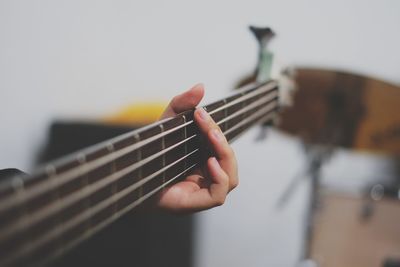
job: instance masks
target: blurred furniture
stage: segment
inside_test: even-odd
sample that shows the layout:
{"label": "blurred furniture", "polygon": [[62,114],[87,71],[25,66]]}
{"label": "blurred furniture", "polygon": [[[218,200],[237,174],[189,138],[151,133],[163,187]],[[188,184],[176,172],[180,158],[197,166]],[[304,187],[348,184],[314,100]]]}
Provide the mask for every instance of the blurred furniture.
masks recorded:
{"label": "blurred furniture", "polygon": [[384,198],[374,203],[374,213],[368,217],[363,216],[363,209],[366,201],[361,197],[330,192],[325,192],[321,194],[321,207],[316,211],[314,219],[314,225],[311,250],[311,258],[315,260],[320,267],[354,267],[358,266],[367,267],[390,266],[400,266],[398,265],[383,265],[390,262],[400,264],[400,201],[390,198]]}
{"label": "blurred furniture", "polygon": [[[192,215],[176,216],[154,211],[137,210],[122,217],[102,231],[85,241],[52,264],[52,266],[136,266],[146,267],[171,266],[183,267],[192,266],[193,232],[194,221]],[[52,124],[47,145],[40,157],[40,162],[48,161],[73,152],[80,149],[124,133],[130,131],[135,128],[128,126],[107,125],[102,123],[82,122],[59,121]]]}
{"label": "blurred furniture", "polygon": [[[368,191],[364,196],[356,195],[344,195],[339,192],[326,194],[327,186],[321,183],[321,170],[323,166],[335,152],[335,148],[340,148],[384,154],[395,159],[400,156],[400,87],[372,78],[348,72],[332,70],[296,67],[296,79],[297,89],[294,96],[293,106],[283,111],[279,126],[284,132],[298,136],[303,141],[308,164],[306,175],[312,180],[306,226],[303,258],[314,260],[318,266],[364,266],[400,266],[400,172],[386,185],[378,201],[371,200]],[[287,199],[298,183],[293,181],[281,199]],[[373,201],[373,212],[369,209]],[[364,184],[365,189],[372,185]]]}

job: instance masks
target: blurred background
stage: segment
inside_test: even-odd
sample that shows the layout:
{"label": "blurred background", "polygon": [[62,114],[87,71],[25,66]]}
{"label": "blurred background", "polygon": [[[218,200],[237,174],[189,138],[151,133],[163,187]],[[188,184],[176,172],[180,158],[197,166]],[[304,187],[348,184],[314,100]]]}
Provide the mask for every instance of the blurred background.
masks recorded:
{"label": "blurred background", "polygon": [[[325,1],[309,0],[287,1],[257,0],[237,1],[139,1],[105,0],[53,1],[1,0],[0,5],[0,118],[1,125],[0,154],[0,168],[14,167],[29,172],[36,164],[38,155],[46,144],[51,123],[57,120],[100,121],[134,103],[167,103],[171,97],[199,82],[205,83],[206,95],[203,104],[222,97],[231,91],[240,79],[253,72],[257,61],[257,44],[247,25],[270,26],[278,34],[269,47],[282,61],[294,66],[335,69],[370,76],[394,84],[400,84],[400,38],[398,31],[400,24],[400,2],[395,0],[371,1]],[[311,189],[309,179],[301,179],[284,204],[279,206],[279,200],[293,180],[308,167],[301,138],[271,128],[263,141],[256,141],[260,128],[254,128],[233,144],[239,163],[241,185],[229,195],[225,206],[196,214],[194,220],[192,264],[197,267],[217,266],[296,266],[304,253],[308,203]],[[352,186],[382,178],[388,179],[399,174],[391,159],[384,154],[365,153],[350,149],[338,148],[321,170],[324,182],[346,187],[349,181]]]}

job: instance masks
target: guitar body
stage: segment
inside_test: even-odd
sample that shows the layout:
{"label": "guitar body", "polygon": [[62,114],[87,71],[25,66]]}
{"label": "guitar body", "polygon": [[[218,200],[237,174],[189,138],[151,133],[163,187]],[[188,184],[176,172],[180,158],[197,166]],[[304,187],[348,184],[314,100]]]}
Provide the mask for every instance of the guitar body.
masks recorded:
{"label": "guitar body", "polygon": [[282,113],[280,127],[284,131],[301,136],[305,142],[335,145],[353,149],[400,155],[400,86],[393,85],[379,80],[356,74],[332,70],[305,68],[297,68],[296,73],[296,82],[298,87],[294,96],[293,106]]}

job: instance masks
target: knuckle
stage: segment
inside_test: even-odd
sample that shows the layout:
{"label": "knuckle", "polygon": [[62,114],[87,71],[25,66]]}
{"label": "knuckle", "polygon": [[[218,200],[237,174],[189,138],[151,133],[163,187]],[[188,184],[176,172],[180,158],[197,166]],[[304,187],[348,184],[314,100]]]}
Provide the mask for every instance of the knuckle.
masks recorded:
{"label": "knuckle", "polygon": [[234,158],[235,156],[235,154],[231,146],[228,145],[225,150],[225,155],[230,158]]}
{"label": "knuckle", "polygon": [[228,174],[224,173],[224,174],[225,175],[221,176],[224,186],[228,187],[230,182],[230,178],[229,178]]}
{"label": "knuckle", "polygon": [[226,196],[224,195],[223,195],[219,196],[219,197],[215,199],[215,205],[218,206],[222,206],[225,202]]}
{"label": "knuckle", "polygon": [[215,128],[216,129],[215,123],[212,119],[210,115],[209,119],[208,119],[204,122],[205,124],[205,128],[207,129],[206,131],[210,134],[212,134],[212,132]]}
{"label": "knuckle", "polygon": [[224,135],[222,130],[218,124],[214,121],[212,121],[213,127],[214,129],[220,133],[223,138],[225,138],[225,135]]}
{"label": "knuckle", "polygon": [[212,116],[210,114],[210,119],[209,120],[211,125],[212,123],[213,127],[217,128],[216,129],[221,131],[221,129]]}
{"label": "knuckle", "polygon": [[171,99],[171,100],[169,104],[170,107],[171,105],[171,107],[175,105],[175,104],[179,102],[179,95],[175,96]]}
{"label": "knuckle", "polygon": [[232,182],[231,187],[231,189],[235,189],[239,184],[239,180],[238,179],[234,179]]}

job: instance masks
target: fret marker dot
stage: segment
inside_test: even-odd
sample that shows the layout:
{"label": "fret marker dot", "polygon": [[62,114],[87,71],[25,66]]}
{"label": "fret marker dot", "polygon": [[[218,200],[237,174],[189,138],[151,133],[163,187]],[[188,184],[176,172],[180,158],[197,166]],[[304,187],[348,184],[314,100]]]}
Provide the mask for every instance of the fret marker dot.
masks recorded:
{"label": "fret marker dot", "polygon": [[107,145],[107,149],[109,152],[113,152],[114,150],[114,145],[112,143],[108,143]]}
{"label": "fret marker dot", "polygon": [[84,164],[86,161],[86,156],[83,154],[81,153],[77,155],[77,160],[80,164]]}
{"label": "fret marker dot", "polygon": [[46,174],[51,177],[52,175],[53,177],[56,173],[56,168],[52,165],[48,165],[47,167],[46,165],[45,171],[46,169]]}
{"label": "fret marker dot", "polygon": [[12,182],[12,186],[16,192],[17,191],[23,189],[24,189],[24,182],[22,178],[17,176],[13,178],[11,184]]}

